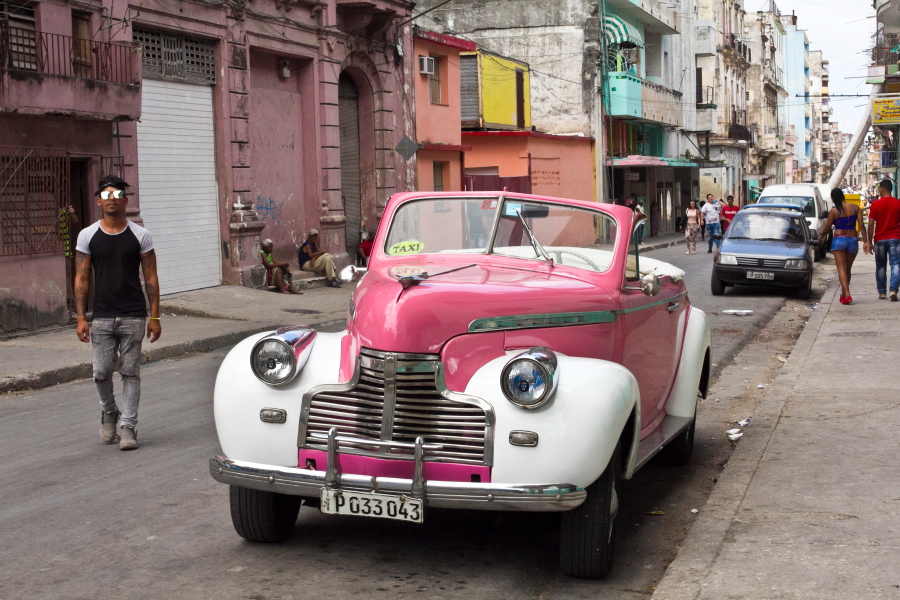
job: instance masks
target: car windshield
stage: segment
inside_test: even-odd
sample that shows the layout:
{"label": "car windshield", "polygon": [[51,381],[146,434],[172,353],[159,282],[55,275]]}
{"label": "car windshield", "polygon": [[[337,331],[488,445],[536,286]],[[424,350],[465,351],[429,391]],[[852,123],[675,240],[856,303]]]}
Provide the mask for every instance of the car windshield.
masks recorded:
{"label": "car windshield", "polygon": [[[605,271],[610,267],[617,231],[614,219],[606,214],[581,208],[508,199],[501,204],[500,198],[447,198],[422,200],[405,203],[398,208],[393,218],[383,251],[389,256],[447,253],[486,253],[490,248],[494,254],[544,261],[548,258],[557,264],[593,271]],[[500,214],[495,241],[490,239],[498,210]],[[534,236],[534,244],[529,232]]]}
{"label": "car windshield", "polygon": [[816,217],[815,203],[813,197],[794,196],[767,196],[758,199],[758,204],[784,204],[797,206],[803,209],[803,215],[806,217]]}
{"label": "car windshield", "polygon": [[788,215],[772,214],[763,214],[741,211],[734,219],[727,231],[726,239],[740,239],[763,240],[794,242],[804,242],[803,223],[801,217],[792,217]]}

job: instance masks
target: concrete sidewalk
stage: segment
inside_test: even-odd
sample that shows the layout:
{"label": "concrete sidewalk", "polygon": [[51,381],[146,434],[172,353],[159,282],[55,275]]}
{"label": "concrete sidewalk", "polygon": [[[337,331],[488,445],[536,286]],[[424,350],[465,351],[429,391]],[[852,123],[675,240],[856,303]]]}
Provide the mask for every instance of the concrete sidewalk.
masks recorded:
{"label": "concrete sidewalk", "polygon": [[653,596],[655,600],[699,600],[793,598],[900,598],[900,443],[900,395],[897,383],[897,332],[900,325],[900,304],[878,299],[874,284],[874,258],[861,255],[854,266],[853,305],[841,306],[835,276],[783,368],[774,381],[719,478],[718,482]]}
{"label": "concrete sidewalk", "polygon": [[[316,325],[339,322],[345,319],[354,285],[347,285],[339,289],[323,287],[306,290],[302,295],[288,295],[233,286],[222,286],[171,295],[163,298],[161,303],[162,337],[152,345],[145,341],[143,346],[144,362],[151,362],[234,344],[249,335],[287,325],[301,324]],[[80,342],[73,326],[0,341],[0,393],[45,387],[92,376],[91,345]]]}

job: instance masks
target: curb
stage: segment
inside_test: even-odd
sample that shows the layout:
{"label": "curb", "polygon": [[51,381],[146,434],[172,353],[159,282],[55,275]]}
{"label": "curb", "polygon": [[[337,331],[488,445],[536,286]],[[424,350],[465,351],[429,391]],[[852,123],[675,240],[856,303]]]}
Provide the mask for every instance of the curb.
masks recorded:
{"label": "curb", "polygon": [[650,244],[643,244],[643,243],[639,246],[639,250],[644,252],[656,250],[671,247],[682,244],[686,244],[686,240],[682,237],[673,240],[662,242],[658,242]]}
{"label": "curb", "polygon": [[780,419],[782,411],[798,380],[831,307],[839,285],[826,290],[819,302],[821,308],[811,316],[787,360],[753,415],[752,435],[743,438],[728,460],[728,468],[720,476],[700,515],[690,528],[679,550],[653,595],[654,600],[696,600],[702,592],[702,582],[711,570],[721,550],[738,511]]}

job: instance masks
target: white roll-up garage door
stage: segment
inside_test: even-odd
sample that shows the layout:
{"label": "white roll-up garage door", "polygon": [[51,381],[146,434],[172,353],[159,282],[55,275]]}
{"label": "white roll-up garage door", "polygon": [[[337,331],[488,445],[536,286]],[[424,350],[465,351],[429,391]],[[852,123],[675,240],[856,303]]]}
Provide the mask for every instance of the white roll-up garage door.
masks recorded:
{"label": "white roll-up garage door", "polygon": [[140,207],[145,226],[151,232],[156,248],[161,293],[166,294],[220,285],[221,281],[220,239],[216,177],[212,88],[208,86],[149,79],[143,79],[142,114],[138,129],[138,160],[140,184]]}

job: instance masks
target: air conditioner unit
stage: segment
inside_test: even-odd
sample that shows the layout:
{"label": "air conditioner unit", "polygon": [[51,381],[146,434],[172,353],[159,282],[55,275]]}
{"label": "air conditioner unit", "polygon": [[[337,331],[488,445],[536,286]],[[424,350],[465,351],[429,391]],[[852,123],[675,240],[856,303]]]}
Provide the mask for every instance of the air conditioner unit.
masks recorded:
{"label": "air conditioner unit", "polygon": [[638,133],[637,136],[637,143],[649,143],[650,139],[650,137],[648,133]]}
{"label": "air conditioner unit", "polygon": [[434,75],[435,71],[435,58],[428,56],[418,56],[419,66],[419,75]]}

